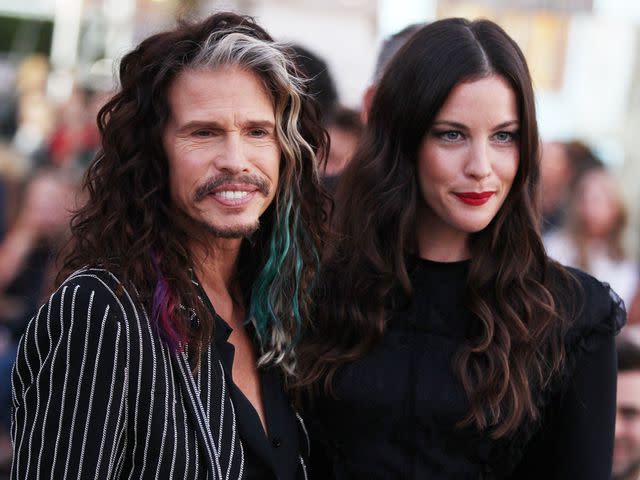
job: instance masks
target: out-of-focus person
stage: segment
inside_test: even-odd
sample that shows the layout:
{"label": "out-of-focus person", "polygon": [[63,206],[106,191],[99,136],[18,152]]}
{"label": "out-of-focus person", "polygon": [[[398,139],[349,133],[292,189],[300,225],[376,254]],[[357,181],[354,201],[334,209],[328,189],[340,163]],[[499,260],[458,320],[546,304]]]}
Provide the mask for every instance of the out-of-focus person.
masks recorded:
{"label": "out-of-focus person", "polygon": [[628,324],[635,324],[640,325],[640,283],[636,289],[636,292],[632,300],[628,310]]}
{"label": "out-of-focus person", "polygon": [[298,45],[292,45],[295,60],[298,67],[307,78],[307,93],[315,99],[320,110],[320,118],[324,125],[332,117],[339,103],[339,97],[335,82],[326,61],[317,54],[302,46]]}
{"label": "out-of-focus person", "polygon": [[23,60],[18,68],[16,83],[16,96],[7,100],[15,103],[15,131],[10,140],[13,148],[28,159],[31,164],[41,163],[40,159],[46,149],[47,142],[55,123],[53,106],[46,94],[46,85],[49,72],[48,62],[45,57],[34,55]]}
{"label": "out-of-focus person", "polygon": [[43,170],[35,174],[28,182],[25,188],[22,205],[15,220],[0,245],[0,313],[0,320],[6,325],[14,325],[26,315],[30,316],[32,308],[40,302],[52,279],[46,276],[47,263],[55,249],[68,231],[71,212],[76,205],[77,182],[64,171]]}
{"label": "out-of-focus person", "polygon": [[593,168],[603,168],[603,163],[586,144],[580,141],[575,140],[568,142],[547,142],[543,144],[541,151],[541,202],[543,219],[542,224],[542,230],[545,235],[564,226],[566,220],[569,198],[575,184],[580,177],[587,171]]}
{"label": "out-of-focus person", "polygon": [[11,398],[10,389],[11,380],[10,375],[15,358],[18,339],[22,334],[29,319],[52,289],[56,269],[55,252],[67,236],[71,211],[75,208],[77,185],[74,177],[62,171],[44,170],[35,173],[27,183],[22,196],[21,207],[5,236],[0,243],[0,468],[10,460],[10,451],[7,440],[10,423]]}
{"label": "out-of-focus person", "polygon": [[549,232],[560,227],[564,219],[566,212],[566,204],[573,172],[567,152],[563,144],[559,142],[547,142],[542,145],[541,152],[541,168],[540,172],[541,178],[541,202],[543,218],[542,225],[543,232]]}
{"label": "out-of-focus person", "polygon": [[617,340],[618,371],[617,386],[617,401],[613,463],[613,480],[640,480],[640,327],[635,327],[627,327],[621,334]]}
{"label": "out-of-focus person", "polygon": [[414,33],[420,29],[425,24],[421,23],[415,23],[407,26],[385,39],[382,44],[379,51],[371,83],[364,91],[362,99],[361,118],[364,124],[367,122],[368,114],[369,109],[378,84],[387,66],[393,57]]}
{"label": "out-of-focus person", "polygon": [[326,61],[315,53],[299,45],[292,45],[298,66],[307,79],[307,92],[316,100],[322,122],[330,137],[330,147],[325,164],[318,166],[324,188],[329,192],[334,192],[341,172],[349,161],[355,149],[362,130],[362,125],[359,112],[339,104],[339,97],[335,83]]}
{"label": "out-of-focus person", "polygon": [[19,118],[20,114],[20,101],[23,97],[35,94],[44,99],[49,69],[49,65],[47,59],[42,55],[30,55],[20,61],[16,69],[15,84],[11,90],[0,98],[0,139],[4,141],[11,142],[20,126]]}
{"label": "out-of-focus person", "polygon": [[342,106],[337,108],[334,114],[329,121],[326,128],[331,140],[329,152],[325,166],[321,173],[323,177],[323,184],[330,192],[334,191],[339,176],[350,160],[355,150],[363,129],[363,125],[358,111]]}
{"label": "out-of-focus person", "polygon": [[609,283],[627,304],[630,303],[638,283],[638,273],[636,264],[627,257],[623,243],[623,235],[627,220],[627,211],[620,193],[620,188],[613,176],[603,168],[593,168],[579,177],[572,194],[569,203],[567,224],[564,228],[545,236],[545,246],[549,255],[561,263],[579,268],[588,272],[602,281]]}

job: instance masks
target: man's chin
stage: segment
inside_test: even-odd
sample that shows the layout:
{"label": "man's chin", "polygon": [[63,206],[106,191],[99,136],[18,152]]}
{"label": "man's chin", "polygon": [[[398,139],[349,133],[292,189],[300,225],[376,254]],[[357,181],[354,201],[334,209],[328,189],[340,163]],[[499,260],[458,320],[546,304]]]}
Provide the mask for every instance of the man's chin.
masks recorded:
{"label": "man's chin", "polygon": [[257,221],[255,224],[243,225],[230,225],[224,226],[207,224],[206,228],[208,232],[218,238],[225,239],[234,239],[249,238],[259,229],[259,224]]}

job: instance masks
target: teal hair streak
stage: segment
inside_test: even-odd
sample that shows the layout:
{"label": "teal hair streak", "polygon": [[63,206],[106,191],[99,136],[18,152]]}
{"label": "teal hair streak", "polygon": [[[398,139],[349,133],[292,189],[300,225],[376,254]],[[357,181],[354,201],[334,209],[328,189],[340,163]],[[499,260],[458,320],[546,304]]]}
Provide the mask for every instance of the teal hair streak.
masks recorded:
{"label": "teal hair streak", "polygon": [[299,207],[293,208],[293,200],[290,195],[283,208],[277,213],[276,222],[272,232],[269,250],[269,256],[253,285],[251,297],[250,316],[254,324],[262,347],[264,363],[284,363],[285,370],[291,368],[293,364],[285,359],[293,350],[300,336],[303,322],[300,305],[300,293],[304,263],[300,247],[301,242],[308,243],[313,254],[316,264],[316,273],[319,265],[319,256],[307,233],[301,224]]}

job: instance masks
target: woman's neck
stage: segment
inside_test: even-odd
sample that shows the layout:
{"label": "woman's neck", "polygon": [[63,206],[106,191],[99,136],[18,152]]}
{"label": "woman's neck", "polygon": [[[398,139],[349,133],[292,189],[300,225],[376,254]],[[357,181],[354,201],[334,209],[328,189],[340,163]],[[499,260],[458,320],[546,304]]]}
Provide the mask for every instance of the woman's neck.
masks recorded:
{"label": "woman's neck", "polygon": [[469,234],[444,226],[440,228],[438,222],[426,222],[422,221],[417,223],[416,227],[417,239],[417,252],[420,257],[429,260],[439,262],[454,262],[469,259],[471,255],[469,247]]}

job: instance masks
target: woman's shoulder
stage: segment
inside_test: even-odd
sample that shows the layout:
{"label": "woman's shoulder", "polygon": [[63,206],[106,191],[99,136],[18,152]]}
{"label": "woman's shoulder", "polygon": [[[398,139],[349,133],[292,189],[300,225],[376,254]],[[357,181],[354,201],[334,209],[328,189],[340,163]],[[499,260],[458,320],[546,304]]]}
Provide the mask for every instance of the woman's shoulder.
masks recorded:
{"label": "woman's shoulder", "polygon": [[584,271],[570,267],[559,267],[554,283],[556,300],[563,308],[564,313],[572,317],[571,325],[567,335],[569,342],[583,339],[593,334],[616,335],[626,322],[626,312],[624,302],[611,287],[609,284],[600,281]]}

